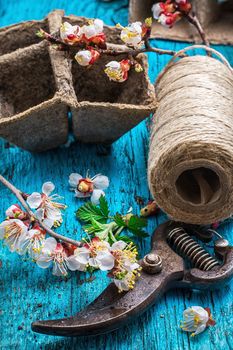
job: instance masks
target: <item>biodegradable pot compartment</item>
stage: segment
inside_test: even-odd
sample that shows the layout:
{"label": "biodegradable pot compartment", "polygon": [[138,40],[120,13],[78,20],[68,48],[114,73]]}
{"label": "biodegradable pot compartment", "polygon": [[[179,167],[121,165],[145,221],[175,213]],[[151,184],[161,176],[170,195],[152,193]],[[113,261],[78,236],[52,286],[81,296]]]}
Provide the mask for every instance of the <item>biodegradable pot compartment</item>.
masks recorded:
{"label": "biodegradable pot compartment", "polygon": [[[233,0],[224,1],[212,0],[192,0],[193,9],[202,24],[208,40],[214,44],[218,44],[233,45]],[[155,21],[154,22],[152,28],[152,37],[157,38],[192,42],[194,41],[200,44],[201,40],[195,28],[184,20],[180,20],[173,28],[169,29],[164,27]],[[130,0],[129,13],[129,22],[142,21],[146,18],[152,16],[152,12],[151,9],[154,3],[159,2],[154,0]]]}
{"label": "biodegradable pot compartment", "polygon": [[[114,57],[102,57],[91,69],[86,69],[78,65],[75,61],[68,58],[65,52],[54,50],[45,40],[41,41],[36,37],[35,33],[40,27],[52,33],[57,32],[62,22],[66,21],[79,24],[84,23],[85,18],[72,16],[64,18],[63,11],[58,10],[49,14],[44,21],[30,21],[4,28],[0,30],[0,44],[1,49],[0,60],[0,136],[12,143],[29,151],[42,151],[54,148],[66,142],[68,138],[68,113],[71,109],[73,116],[73,132],[77,139],[84,142],[111,143],[155,111],[155,100],[154,87],[150,84],[147,74],[147,60],[145,54],[139,57],[144,69],[143,73],[137,73],[132,69],[129,75],[129,80],[124,83],[115,83],[109,81],[104,72],[104,65]],[[110,27],[105,27],[108,41],[114,43],[119,43],[118,31]],[[2,38],[7,34],[7,41]],[[119,60],[127,56],[123,55]]]}
{"label": "biodegradable pot compartment", "polygon": [[40,21],[32,21],[24,22],[6,27],[0,28],[0,56],[14,51],[20,48],[27,47],[36,43],[38,43],[38,39],[35,33],[41,28],[45,30],[45,31],[49,31],[47,19]]}
{"label": "biodegradable pot compartment", "polygon": [[[72,72],[75,92],[77,97],[78,103],[77,107],[71,108],[73,116],[73,131],[75,136],[83,142],[98,143],[111,143],[117,139],[149,115],[154,107],[154,92],[150,85],[147,73],[147,61],[144,55],[141,55],[140,62],[144,68],[144,72],[138,73],[132,70],[127,81],[122,83],[111,82],[104,73],[104,68],[106,63],[112,60],[112,56],[105,56],[100,60],[90,69],[86,69],[73,62],[72,67]],[[119,60],[126,56],[120,56]]]}

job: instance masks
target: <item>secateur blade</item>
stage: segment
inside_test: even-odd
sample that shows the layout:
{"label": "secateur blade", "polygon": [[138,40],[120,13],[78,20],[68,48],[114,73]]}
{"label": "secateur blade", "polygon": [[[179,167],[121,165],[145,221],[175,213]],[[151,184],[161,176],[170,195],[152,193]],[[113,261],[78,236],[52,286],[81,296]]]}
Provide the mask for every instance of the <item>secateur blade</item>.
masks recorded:
{"label": "secateur blade", "polygon": [[36,332],[53,335],[68,336],[82,336],[103,334],[117,329],[124,325],[147,310],[164,292],[175,285],[177,281],[182,280],[184,273],[184,264],[183,259],[172,250],[166,242],[165,230],[168,224],[163,224],[158,227],[153,236],[152,241],[152,253],[155,252],[163,257],[163,269],[158,275],[152,275],[143,271],[133,290],[127,292],[119,293],[115,285],[111,283],[98,298],[87,307],[73,317],[55,320],[39,321],[32,323],[32,330]]}
{"label": "secateur blade", "polygon": [[[205,236],[194,233],[188,234],[187,232],[193,231],[191,227],[186,227],[181,224],[169,222],[159,226],[156,230],[152,238],[152,251],[143,258],[140,263],[143,268],[141,275],[133,290],[123,293],[119,293],[116,287],[113,283],[108,286],[98,298],[87,307],[73,317],[55,320],[41,321],[34,322],[32,326],[33,331],[52,335],[71,336],[97,335],[116,330],[144,312],[165,292],[169,289],[175,287],[202,289],[206,289],[219,286],[233,277],[233,247],[229,246],[228,241],[223,239],[215,242],[215,257],[211,256],[198,242],[190,236],[194,235],[205,242]],[[162,257],[162,269],[156,270],[155,257]],[[185,269],[185,259],[188,259],[195,268]]]}

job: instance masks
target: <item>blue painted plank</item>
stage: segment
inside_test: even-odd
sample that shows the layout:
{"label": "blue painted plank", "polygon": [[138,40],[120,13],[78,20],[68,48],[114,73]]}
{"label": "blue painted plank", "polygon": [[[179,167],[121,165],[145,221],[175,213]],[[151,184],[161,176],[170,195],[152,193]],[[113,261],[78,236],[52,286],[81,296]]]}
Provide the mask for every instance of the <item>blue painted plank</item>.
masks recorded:
{"label": "blue painted plank", "polygon": [[[109,282],[104,273],[98,273],[93,283],[83,283],[85,276],[81,274],[73,274],[67,283],[51,275],[50,271],[40,270],[35,264],[23,260],[15,254],[10,254],[7,249],[1,246],[0,251],[1,266],[0,271],[0,349],[32,349],[127,350],[173,350],[188,349],[217,350],[233,348],[232,299],[232,283],[218,291],[201,293],[177,290],[168,292],[162,299],[143,316],[121,330],[108,335],[78,339],[51,337],[35,334],[30,330],[30,322],[36,319],[58,318],[70,315],[80,310],[97,296]],[[114,144],[111,153],[106,156],[100,156],[95,146],[74,144],[68,149],[62,148],[41,154],[32,154],[14,147],[9,148],[3,140],[0,144],[0,172],[26,192],[39,191],[43,182],[49,180],[54,181],[58,193],[64,196],[68,207],[60,232],[78,239],[82,236],[81,228],[74,216],[74,212],[82,202],[74,198],[68,189],[67,179],[70,173],[76,171],[84,174],[88,168],[93,175],[99,171],[109,176],[112,184],[107,192],[107,197],[110,202],[112,212],[125,211],[132,206],[137,213],[139,209],[133,196],[139,195],[147,199],[151,196],[148,190],[146,169],[147,165],[149,122],[145,121]],[[37,4],[28,0],[0,0],[0,26],[8,25],[22,20],[41,19],[51,10],[57,8],[64,8],[66,13],[101,18],[108,24],[127,23],[127,0],[120,0],[109,3],[84,0],[80,1],[42,0]],[[179,321],[182,317],[183,309],[190,305],[211,306],[218,324],[194,340],[179,330]],[[168,60],[168,57],[149,55],[150,75],[152,82]],[[16,201],[8,190],[0,186],[0,219],[4,217],[3,210]],[[187,45],[179,43],[158,41],[160,47],[178,50]],[[148,226],[148,231],[151,235],[157,224],[165,220],[165,215],[161,214],[157,219],[150,219]],[[233,47],[217,47],[222,53],[233,63]],[[150,250],[150,237],[139,242],[142,254]],[[222,231],[231,241],[232,225],[228,224]]]}

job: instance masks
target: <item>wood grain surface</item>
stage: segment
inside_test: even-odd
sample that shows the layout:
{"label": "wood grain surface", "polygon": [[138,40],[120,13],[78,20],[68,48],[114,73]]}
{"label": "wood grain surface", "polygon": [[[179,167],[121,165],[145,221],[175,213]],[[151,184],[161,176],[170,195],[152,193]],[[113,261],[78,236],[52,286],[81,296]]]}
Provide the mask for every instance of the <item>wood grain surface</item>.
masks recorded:
{"label": "wood grain surface", "polygon": [[[141,317],[121,330],[102,336],[83,338],[62,338],[37,334],[31,331],[30,325],[33,320],[69,316],[80,310],[93,300],[108,285],[108,279],[104,273],[97,273],[91,283],[84,274],[73,274],[66,282],[51,275],[51,270],[42,270],[32,263],[21,258],[16,254],[12,254],[0,244],[0,349],[35,350],[39,349],[116,350],[208,350],[233,349],[233,323],[232,284],[224,287],[218,291],[201,293],[193,291],[174,290],[169,292],[153,307]],[[147,184],[147,164],[149,125],[148,119],[116,142],[107,155],[103,155],[103,150],[95,146],[82,145],[78,143],[72,144],[69,148],[63,147],[46,153],[32,154],[12,146],[3,140],[0,143],[0,172],[17,186],[26,192],[39,191],[44,181],[53,181],[59,194],[63,196],[68,206],[60,232],[74,238],[79,238],[83,235],[80,225],[75,219],[74,212],[82,202],[74,198],[68,187],[68,177],[71,172],[78,172],[85,175],[88,168],[93,176],[100,172],[110,177],[111,183],[107,196],[113,213],[117,211],[127,211],[131,206],[139,214],[140,207],[135,200],[135,196],[141,196],[147,201],[150,197]],[[118,0],[108,3],[91,0],[62,1],[58,0],[42,0],[38,2],[26,0],[0,0],[0,27],[28,19],[40,19],[53,9],[60,8],[71,14],[100,18],[110,25],[120,22],[126,25],[128,13],[127,0]],[[210,328],[204,333],[193,339],[179,329],[179,322],[182,318],[182,313],[185,308],[192,305],[198,305],[211,308],[217,323],[215,327]],[[149,55],[150,67],[150,75],[152,82],[169,58],[164,56]],[[16,200],[8,191],[0,185],[0,218],[4,219],[4,210]],[[165,220],[166,216],[162,213],[158,218],[149,220],[148,233],[151,235],[157,224]],[[158,41],[156,44],[161,47],[178,50],[186,44]],[[150,237],[138,242],[142,254],[150,250]],[[233,47],[217,47],[231,61],[233,65]],[[227,224],[221,232],[233,243],[232,231],[233,225]]]}

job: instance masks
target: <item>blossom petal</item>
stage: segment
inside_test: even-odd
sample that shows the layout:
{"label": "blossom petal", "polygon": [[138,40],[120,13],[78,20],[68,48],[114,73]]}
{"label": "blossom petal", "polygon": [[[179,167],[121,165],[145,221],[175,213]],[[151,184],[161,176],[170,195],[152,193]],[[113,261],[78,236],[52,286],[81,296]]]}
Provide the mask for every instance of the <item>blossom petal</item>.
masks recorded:
{"label": "blossom petal", "polygon": [[79,179],[80,181],[83,177],[80,174],[76,173],[71,173],[69,177],[69,185],[72,187],[76,188],[79,182]]}
{"label": "blossom petal", "polygon": [[52,228],[54,224],[54,220],[50,218],[47,218],[43,220],[43,222],[48,228]]}
{"label": "blossom petal", "polygon": [[110,62],[106,64],[106,68],[107,67],[118,70],[121,68],[120,62],[116,61],[110,61]]}
{"label": "blossom petal", "polygon": [[68,36],[74,34],[72,35],[77,35],[79,32],[79,28],[76,24],[76,26],[74,26],[67,22],[65,22],[61,25],[60,30],[60,36],[62,40],[66,40]]}
{"label": "blossom petal", "polygon": [[58,208],[51,206],[47,205],[46,210],[47,208],[46,213],[46,215],[48,219],[55,221],[62,221],[62,217],[61,210]]}
{"label": "blossom petal", "polygon": [[57,243],[56,239],[52,237],[50,237],[46,239],[45,242],[43,249],[43,253],[45,251],[52,252],[56,249]]}
{"label": "blossom petal", "polygon": [[49,267],[51,264],[52,260],[53,259],[49,257],[42,254],[41,254],[37,260],[36,262],[38,266],[44,269]]}
{"label": "blossom petal", "polygon": [[127,245],[127,243],[123,241],[119,240],[121,241],[118,241],[112,244],[114,245],[111,246],[111,250],[123,250]]}
{"label": "blossom petal", "polygon": [[67,269],[64,263],[59,263],[54,261],[53,266],[53,270],[52,274],[56,276],[67,276]]}
{"label": "blossom petal", "polygon": [[92,37],[97,35],[96,29],[94,25],[86,25],[82,27],[83,34],[85,35],[87,39],[93,38]]}
{"label": "blossom petal", "polygon": [[36,210],[36,216],[39,220],[43,220],[44,218],[44,212],[45,212],[44,208],[40,208]]}
{"label": "blossom petal", "polygon": [[76,61],[82,66],[87,66],[89,65],[92,58],[92,55],[90,51],[88,50],[82,50],[78,52],[75,56]]}
{"label": "blossom petal", "polygon": [[84,247],[80,247],[82,248],[77,248],[74,253],[75,253],[76,260],[81,264],[85,264],[85,266],[88,262],[90,255],[90,253],[88,249]]}
{"label": "blossom petal", "polygon": [[96,259],[99,263],[99,268],[103,271],[111,270],[114,266],[115,260],[114,256],[109,252],[99,252],[96,257]]}
{"label": "blossom petal", "polygon": [[87,198],[91,196],[91,193],[89,192],[84,193],[77,190],[75,190],[75,197],[80,198]]}
{"label": "blossom petal", "polygon": [[207,322],[208,322],[209,317],[208,313],[203,307],[199,306],[193,306],[191,307],[192,311],[193,311],[197,314],[198,314],[199,317],[202,321]]}
{"label": "blossom petal", "polygon": [[50,192],[53,192],[55,188],[55,185],[51,182],[45,182],[42,187],[42,192],[46,195],[48,196],[52,193]]}
{"label": "blossom petal", "polygon": [[96,31],[96,33],[99,34],[102,32],[103,32],[103,21],[100,19],[96,19],[94,20],[94,24]]}
{"label": "blossom petal", "polygon": [[99,203],[99,200],[102,195],[105,196],[105,194],[102,190],[98,189],[94,189],[91,197],[91,202],[96,205]]}
{"label": "blossom petal", "polygon": [[131,272],[139,268],[141,266],[137,263],[131,263],[129,264],[125,264],[125,268],[126,266],[127,271]]}
{"label": "blossom petal", "polygon": [[73,255],[69,257],[66,260],[67,268],[68,266],[69,270],[74,271],[78,270],[79,271],[85,271],[86,269],[86,264],[84,264],[80,263],[77,259],[77,256]]}
{"label": "blossom petal", "polygon": [[32,194],[28,196],[27,201],[28,205],[33,209],[37,209],[41,204],[42,200],[42,198],[41,194],[37,192],[33,192]]}
{"label": "blossom petal", "polygon": [[198,326],[194,334],[192,335],[197,335],[203,332],[206,328],[206,324],[200,324],[202,325]]}
{"label": "blossom petal", "polygon": [[92,182],[93,182],[95,188],[98,189],[104,190],[105,189],[109,187],[109,180],[107,176],[101,175],[97,175],[97,176],[93,178]]}
{"label": "blossom petal", "polygon": [[3,221],[0,225],[0,239],[4,239],[5,233],[5,228],[8,224],[9,226],[9,222],[10,221],[7,220]]}
{"label": "blossom petal", "polygon": [[129,289],[129,285],[128,287],[127,280],[125,279],[120,280],[118,279],[114,279],[113,281],[117,287],[120,291],[128,291]]}
{"label": "blossom petal", "polygon": [[88,262],[90,266],[97,268],[99,267],[99,261],[94,258],[90,258]]}
{"label": "blossom petal", "polygon": [[160,5],[160,3],[157,3],[152,6],[152,11],[154,19],[155,19],[157,20],[161,14],[163,10]]}

